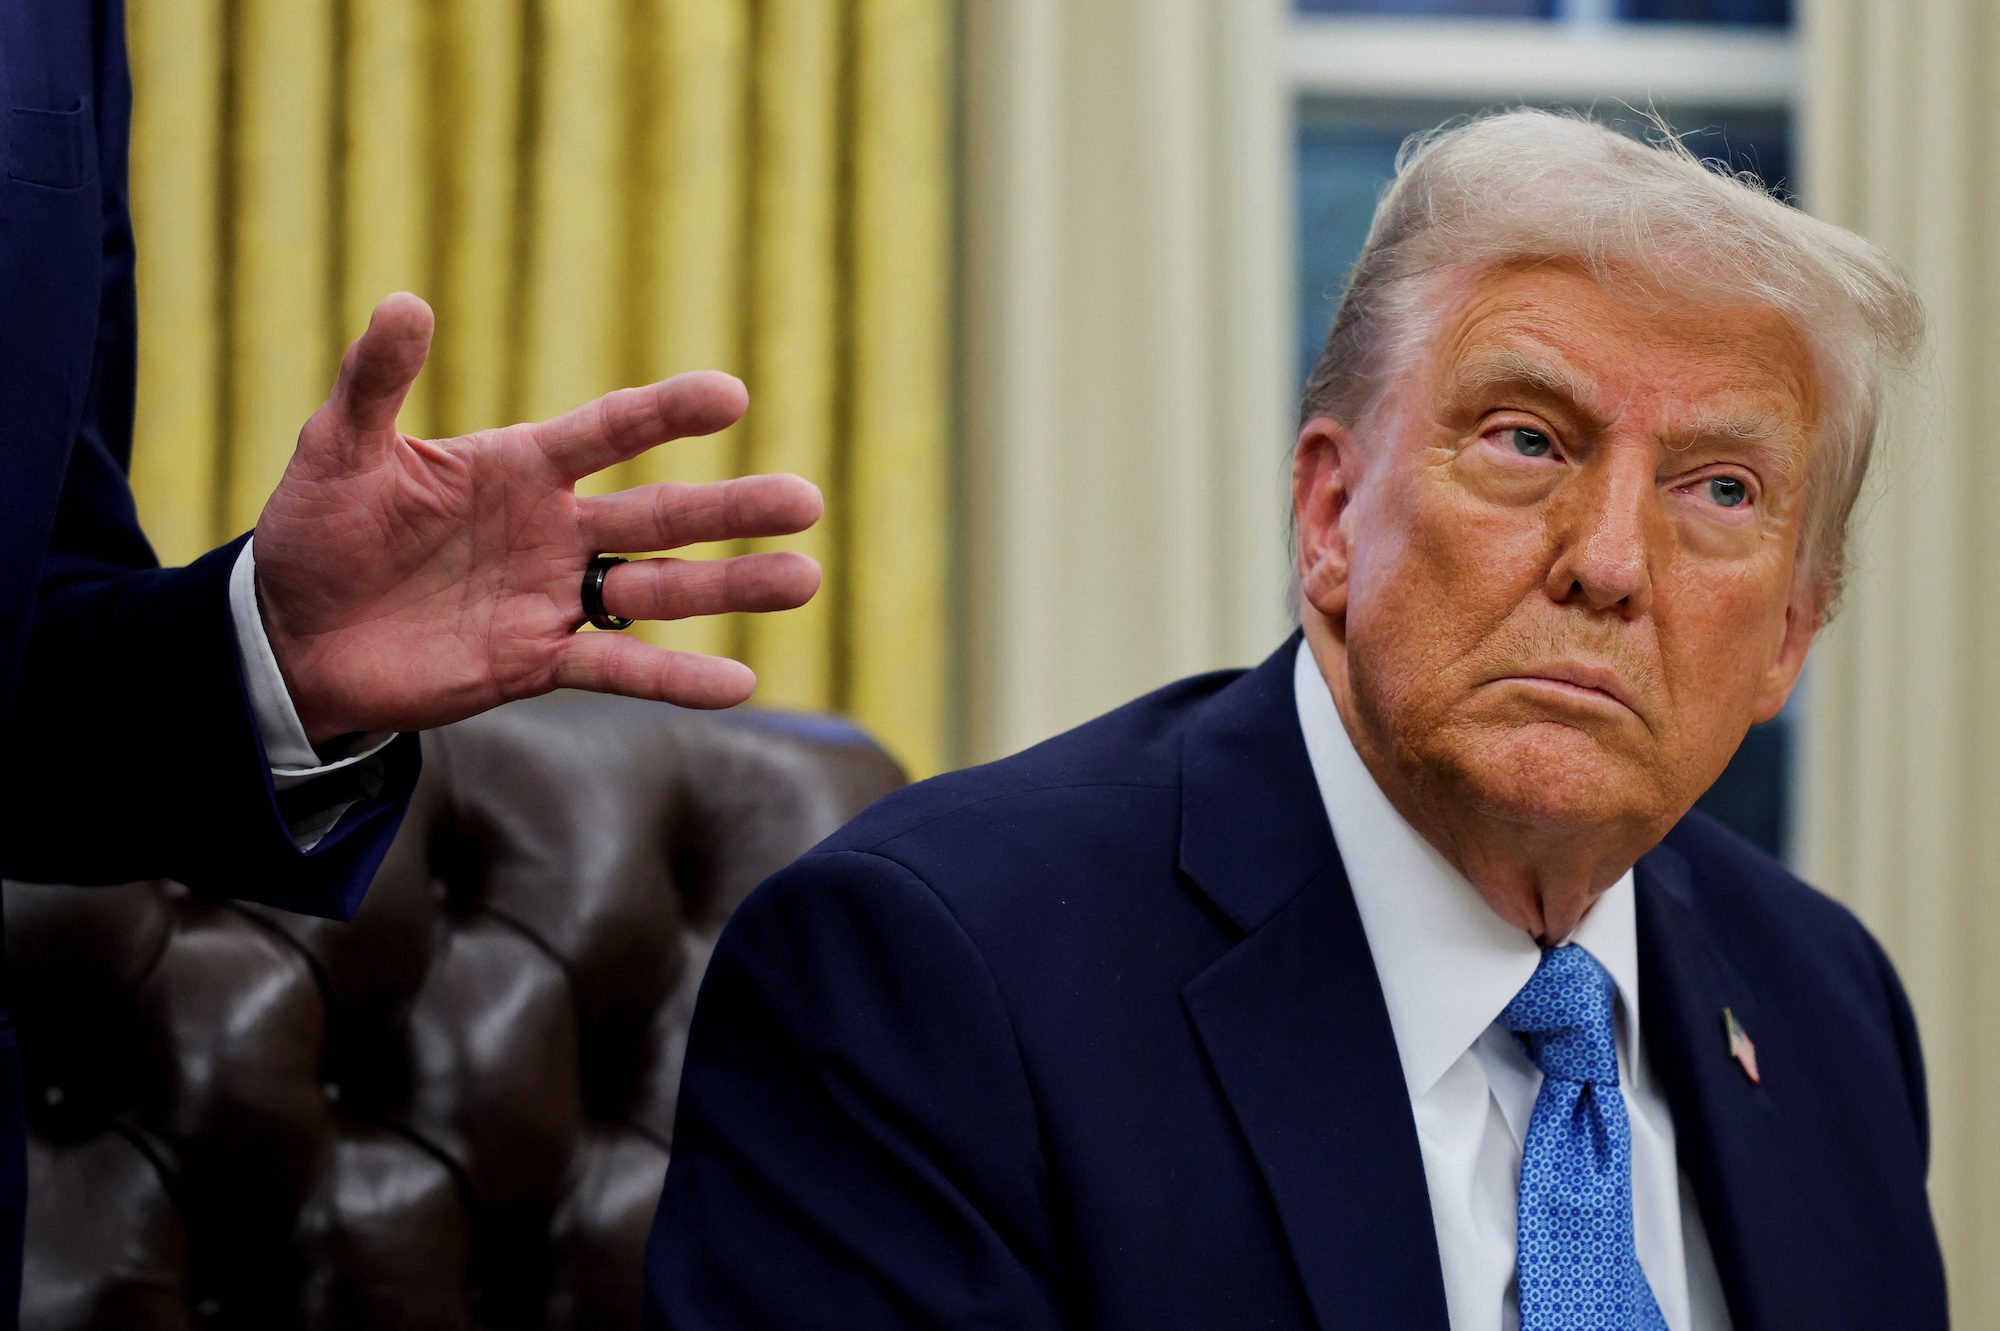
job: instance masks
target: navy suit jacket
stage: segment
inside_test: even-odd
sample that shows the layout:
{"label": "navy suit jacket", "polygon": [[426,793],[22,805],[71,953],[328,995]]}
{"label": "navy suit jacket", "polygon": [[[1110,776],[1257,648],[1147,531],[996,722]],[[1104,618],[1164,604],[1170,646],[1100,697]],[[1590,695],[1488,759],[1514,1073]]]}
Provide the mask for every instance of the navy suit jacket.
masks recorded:
{"label": "navy suit jacket", "polygon": [[[1419,1146],[1383,996],[1295,717],[1291,643],[1258,669],[1181,682],[1021,755],[895,793],[752,894],[722,936],[703,984],[690,1038],[669,1172],[647,1252],[648,1325],[691,1331],[719,1328],[1093,1328],[1110,1331],[1257,1327],[1442,1331],[1447,1313]],[[1926,1200],[1927,1106],[1912,1014],[1885,956],[1849,913],[1707,818],[1693,814],[1636,868],[1643,1034],[1664,1086],[1736,1331],[1945,1326],[1944,1274]],[[1755,1039],[1763,1081],[1753,1085],[1727,1049],[1725,1006]]]}
{"label": "navy suit jacket", "polygon": [[[183,569],[160,570],[139,528],[127,483],[135,368],[134,250],[125,189],[130,96],[120,0],[21,0],[0,4],[0,783],[0,872],[19,878],[94,884],[170,875],[194,887],[343,919],[352,913],[394,833],[419,759],[413,736],[390,746],[384,792],[358,803],[309,856],[293,848],[275,799],[236,652],[226,587],[242,538]],[[24,1178],[19,1063],[14,1024],[0,1005],[0,1325],[12,1325],[18,1287]]]}

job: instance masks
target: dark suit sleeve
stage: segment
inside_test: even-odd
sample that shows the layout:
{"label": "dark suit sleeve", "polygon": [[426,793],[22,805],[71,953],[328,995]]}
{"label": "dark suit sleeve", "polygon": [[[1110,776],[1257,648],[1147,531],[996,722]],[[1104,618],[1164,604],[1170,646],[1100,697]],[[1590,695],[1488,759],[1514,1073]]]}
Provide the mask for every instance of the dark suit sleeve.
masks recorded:
{"label": "dark suit sleeve", "polygon": [[395,829],[418,764],[414,736],[392,745],[382,782],[308,856],[292,847],[276,802],[238,661],[226,590],[241,539],[183,569],[161,570],[140,530],[126,476],[130,452],[135,363],[134,247],[126,190],[130,100],[120,0],[102,0],[97,11],[95,96],[103,243],[100,303],[91,376],[41,580],[7,752],[5,870],[10,876],[87,883],[170,875],[196,887],[338,918],[352,914]]}
{"label": "dark suit sleeve", "polygon": [[1883,990],[1900,1058],[1904,1086],[1926,1169],[1930,1160],[1930,1136],[1926,1074],[1914,1013],[1906,992],[1888,956],[1877,940],[1864,929],[1859,929]]}
{"label": "dark suit sleeve", "polygon": [[980,952],[931,889],[903,866],[869,853],[824,852],[809,856],[760,887],[728,926],[704,980],[691,1033],[669,1170],[646,1256],[646,1326],[684,1331],[766,1328],[884,1331],[890,1327],[1044,1331],[1059,1327],[1037,1118],[1011,1026]]}

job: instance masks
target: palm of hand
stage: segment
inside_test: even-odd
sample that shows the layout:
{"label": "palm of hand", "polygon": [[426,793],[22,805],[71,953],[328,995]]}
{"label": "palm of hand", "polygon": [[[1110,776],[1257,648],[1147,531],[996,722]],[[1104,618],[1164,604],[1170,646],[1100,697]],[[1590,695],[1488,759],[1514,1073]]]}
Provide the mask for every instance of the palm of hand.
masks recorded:
{"label": "palm of hand", "polygon": [[[561,686],[590,688],[698,706],[728,706],[746,698],[755,680],[739,662],[663,650],[612,634],[579,634],[583,566],[599,550],[644,550],[800,530],[819,516],[818,492],[798,477],[752,477],[705,486],[669,483],[590,499],[574,495],[576,480],[670,437],[714,432],[741,416],[744,392],[728,375],[695,374],[608,395],[551,422],[510,426],[432,442],[401,434],[393,419],[429,348],[430,315],[423,303],[400,295],[385,301],[346,359],[332,396],[303,428],[296,454],[258,522],[254,546],[260,609],[294,704],[314,743],[345,732],[424,729]],[[779,553],[708,562],[652,559],[618,567],[604,587],[607,607],[634,618],[789,608],[809,598],[818,585],[818,567],[802,555]]]}

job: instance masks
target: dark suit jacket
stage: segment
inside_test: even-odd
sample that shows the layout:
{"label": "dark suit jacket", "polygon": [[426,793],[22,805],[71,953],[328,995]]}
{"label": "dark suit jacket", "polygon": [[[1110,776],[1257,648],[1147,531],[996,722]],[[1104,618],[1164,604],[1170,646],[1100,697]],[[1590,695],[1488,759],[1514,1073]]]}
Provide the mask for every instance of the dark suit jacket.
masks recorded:
{"label": "dark suit jacket", "polygon": [[[130,91],[119,0],[18,0],[0,5],[0,570],[0,870],[12,877],[90,883],[171,875],[193,886],[338,918],[352,914],[393,834],[419,759],[413,737],[391,746],[382,796],[358,803],[310,856],[298,853],[288,840],[241,677],[226,594],[241,539],[183,569],[161,571],[138,527],[125,475],[130,449],[135,356],[134,251],[125,190]],[[0,1007],[0,1325],[11,1325],[17,1298],[23,1178],[19,1064],[13,1023]]]}
{"label": "dark suit jacket", "polygon": [[[751,895],[716,948],[694,1018],[669,1171],[646,1257],[649,1325],[676,1328],[1095,1328],[1101,1331],[1238,1328],[1443,1329],[1447,1316],[1421,1157],[1384,1000],[1296,721],[1290,644],[1257,670],[1181,682],[1021,755],[893,794]],[[1927,1134],[1923,1078],[1910,1010],[1884,955],[1850,914],[1708,819],[1691,815],[1636,870],[1644,1038],[1664,1087],[1737,1331],[1945,1326],[1943,1274],[1925,1193]],[[1763,1081],[1754,1086],[1728,1054],[1721,1012],[1728,1006],[1756,1041]]]}

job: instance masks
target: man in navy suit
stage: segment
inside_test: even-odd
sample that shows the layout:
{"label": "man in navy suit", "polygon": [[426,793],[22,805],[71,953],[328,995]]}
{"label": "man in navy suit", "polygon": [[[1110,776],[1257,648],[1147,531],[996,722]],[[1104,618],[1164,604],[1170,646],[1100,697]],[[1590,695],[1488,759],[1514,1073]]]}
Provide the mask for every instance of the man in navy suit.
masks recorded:
{"label": "man in navy suit", "polygon": [[[414,296],[389,297],[345,358],[329,399],[302,428],[295,457],[254,532],[181,569],[160,570],[138,527],[126,482],[134,385],[134,247],[125,194],[129,91],[120,0],[32,0],[0,6],[0,592],[0,873],[78,883],[172,875],[195,887],[337,918],[352,915],[399,822],[419,761],[413,732],[558,686],[582,687],[709,707],[742,701],[754,681],[741,663],[656,649],[613,633],[575,635],[585,618],[614,629],[636,618],[792,607],[813,595],[819,571],[805,556],[779,552],[710,563],[597,561],[598,553],[797,531],[818,518],[819,493],[798,477],[754,477],[705,486],[657,486],[579,501],[574,481],[670,438],[722,429],[744,410],[743,385],[722,374],[697,374],[611,394],[554,421],[426,442],[397,432],[396,412],[428,353],[432,313]],[[19,1064],[13,1027],[0,1006],[0,1325],[13,1325],[18,1298],[24,1175]]]}
{"label": "man in navy suit", "polygon": [[1883,953],[1848,913],[1691,808],[1753,724],[1780,709],[1838,592],[1846,521],[1865,469],[1883,384],[1919,338],[1921,313],[1906,283],[1875,247],[1704,168],[1675,144],[1643,145],[1579,120],[1519,111],[1443,131],[1411,149],[1381,207],[1304,401],[1291,488],[1300,632],[1259,668],[1183,681],[1013,758],[892,795],[752,895],[719,941],[696,1008],[668,1177],[646,1258],[649,1325],[709,1328],[1363,1328],[1556,1331],[1944,1327],[1945,1283],[1925,1192],[1928,1144],[1923,1073],[1910,1009]]}

